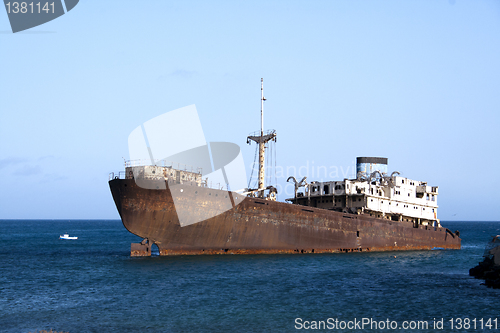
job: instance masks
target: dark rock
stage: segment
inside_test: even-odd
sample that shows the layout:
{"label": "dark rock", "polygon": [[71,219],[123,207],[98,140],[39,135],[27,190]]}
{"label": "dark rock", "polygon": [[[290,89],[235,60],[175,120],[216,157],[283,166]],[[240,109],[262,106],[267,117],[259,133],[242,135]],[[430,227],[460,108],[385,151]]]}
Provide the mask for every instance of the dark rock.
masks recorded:
{"label": "dark rock", "polygon": [[492,288],[496,289],[500,289],[500,279],[486,279],[485,281],[485,285]]}
{"label": "dark rock", "polygon": [[494,288],[500,288],[500,236],[495,236],[486,248],[484,256],[484,260],[474,267],[469,270],[469,275],[479,279],[484,279],[486,286]]}

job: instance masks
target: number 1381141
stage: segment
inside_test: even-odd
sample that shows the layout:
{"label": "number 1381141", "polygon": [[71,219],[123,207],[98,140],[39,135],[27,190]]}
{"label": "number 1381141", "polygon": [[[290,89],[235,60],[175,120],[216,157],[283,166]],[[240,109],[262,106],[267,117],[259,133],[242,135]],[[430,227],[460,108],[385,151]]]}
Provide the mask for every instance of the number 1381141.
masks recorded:
{"label": "number 1381141", "polygon": [[16,14],[19,13],[23,14],[30,13],[30,14],[37,13],[54,13],[54,2],[51,3],[47,2],[43,3],[43,2],[34,3],[36,2],[9,2],[5,4],[8,14],[12,13]]}

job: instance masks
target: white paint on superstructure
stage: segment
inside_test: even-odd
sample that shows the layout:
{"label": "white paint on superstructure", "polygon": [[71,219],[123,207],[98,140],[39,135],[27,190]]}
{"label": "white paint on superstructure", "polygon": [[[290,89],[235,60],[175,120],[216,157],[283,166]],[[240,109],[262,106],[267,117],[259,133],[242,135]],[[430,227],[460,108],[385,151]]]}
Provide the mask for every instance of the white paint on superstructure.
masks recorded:
{"label": "white paint on superstructure", "polygon": [[384,218],[396,221],[409,221],[424,225],[433,225],[440,226],[437,217],[437,204],[438,186],[428,186],[426,182],[411,179],[395,175],[388,177],[385,173],[368,179],[345,179],[340,181],[312,182],[301,192],[297,193],[297,198],[286,200],[299,204],[321,208],[360,214],[368,214],[375,217]]}

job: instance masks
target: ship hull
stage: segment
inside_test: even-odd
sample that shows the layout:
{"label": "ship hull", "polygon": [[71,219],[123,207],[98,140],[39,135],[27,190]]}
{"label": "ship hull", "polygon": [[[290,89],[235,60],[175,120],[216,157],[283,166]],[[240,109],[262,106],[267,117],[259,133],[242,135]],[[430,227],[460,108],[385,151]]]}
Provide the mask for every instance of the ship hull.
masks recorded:
{"label": "ship hull", "polygon": [[[176,209],[189,209],[189,204],[205,194],[204,198],[214,198],[218,195],[228,195],[227,191],[217,190],[195,186],[187,186],[183,188],[184,201],[175,205],[167,183],[166,190],[149,189],[137,186],[133,179],[114,179],[109,182],[112,195],[125,228],[132,233],[157,245],[161,255],[208,254],[304,253],[351,252],[407,250],[429,250],[434,248],[453,249],[461,249],[461,238],[444,227],[416,226],[410,222],[403,222],[371,217],[367,215],[346,214],[329,210],[241,196],[237,205],[223,213],[197,223],[181,227]],[[132,248],[132,255],[150,255],[150,246],[145,250],[138,245]],[[211,209],[213,203],[207,201],[205,209]],[[230,192],[232,203],[238,194]]]}

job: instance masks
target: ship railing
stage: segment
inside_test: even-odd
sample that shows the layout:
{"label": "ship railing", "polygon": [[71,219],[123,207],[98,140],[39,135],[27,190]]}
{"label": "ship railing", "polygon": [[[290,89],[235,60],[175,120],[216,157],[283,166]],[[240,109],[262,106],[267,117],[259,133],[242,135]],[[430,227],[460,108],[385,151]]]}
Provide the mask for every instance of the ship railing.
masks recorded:
{"label": "ship railing", "polygon": [[[228,184],[216,183],[209,181],[206,179],[201,181],[201,186],[202,186],[214,189],[230,191]],[[119,179],[126,179],[126,172],[124,171],[121,171],[117,172],[110,172],[108,178],[108,180]],[[141,178],[146,179],[153,180],[157,180],[164,179],[164,177],[162,176],[145,175],[141,175]]]}
{"label": "ship railing", "polygon": [[236,190],[231,188],[229,184],[219,183],[220,182],[216,183],[210,181],[206,179],[203,179],[200,184],[200,186],[208,188],[226,191],[230,191],[241,195],[246,195],[252,192],[247,188],[241,189]]}
{"label": "ship railing", "polygon": [[227,184],[215,183],[211,181],[208,181],[208,179],[204,179],[201,183],[201,186],[214,189],[223,190],[229,191],[229,187]]}
{"label": "ship railing", "polygon": [[108,180],[119,179],[126,179],[126,175],[125,171],[121,171],[117,172],[110,172],[108,178]]}
{"label": "ship railing", "polygon": [[202,168],[189,165],[166,160],[167,159],[158,160],[154,160],[154,164],[150,159],[138,159],[134,160],[125,161],[125,167],[148,166],[156,166],[176,169],[177,170],[186,171],[195,173],[202,174]]}
{"label": "ship railing", "polygon": [[[267,130],[263,131],[263,135],[265,136],[267,135],[271,135],[275,133],[277,131],[273,129],[269,129],[271,130]],[[248,137],[257,137],[261,136],[261,131],[256,131],[249,134]]]}

